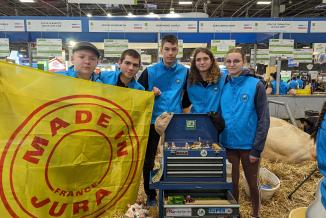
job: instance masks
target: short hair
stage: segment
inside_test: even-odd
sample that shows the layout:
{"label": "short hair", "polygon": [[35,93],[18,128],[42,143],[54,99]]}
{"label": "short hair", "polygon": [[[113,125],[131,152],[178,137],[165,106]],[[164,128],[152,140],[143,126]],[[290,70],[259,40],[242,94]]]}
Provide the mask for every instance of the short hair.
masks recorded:
{"label": "short hair", "polygon": [[212,63],[209,69],[207,77],[207,82],[209,82],[216,83],[220,77],[221,75],[220,70],[216,63],[213,53],[207,48],[196,48],[194,52],[192,61],[191,62],[191,67],[189,73],[189,80],[190,84],[193,84],[202,81],[202,78],[197,67],[196,66],[196,57],[200,52],[204,53],[208,55]]}
{"label": "short hair", "polygon": [[169,42],[169,43],[178,45],[178,40],[176,36],[172,35],[166,35],[162,38],[161,42],[161,46],[163,49],[163,45],[167,42]]}
{"label": "short hair", "polygon": [[126,56],[130,56],[136,59],[139,59],[139,66],[141,63],[141,57],[140,55],[136,50],[132,49],[128,49],[124,51],[123,51],[120,58],[120,62],[122,62],[125,58]]}
{"label": "short hair", "polygon": [[244,52],[241,48],[234,48],[236,47],[232,48],[227,52],[226,56],[231,53],[239,53],[241,56],[244,63],[246,62],[246,56]]}

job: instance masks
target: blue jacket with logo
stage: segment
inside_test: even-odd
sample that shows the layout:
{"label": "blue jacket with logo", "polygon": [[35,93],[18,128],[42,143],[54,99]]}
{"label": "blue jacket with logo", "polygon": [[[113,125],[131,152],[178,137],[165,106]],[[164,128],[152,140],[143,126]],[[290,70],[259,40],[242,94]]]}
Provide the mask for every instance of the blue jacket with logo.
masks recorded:
{"label": "blue jacket with logo", "polygon": [[240,149],[251,150],[250,155],[260,158],[260,154],[263,150],[270,124],[270,119],[266,94],[264,86],[260,80],[252,76],[247,72],[243,72],[240,76],[232,78],[231,76],[228,76],[222,92],[220,107],[222,116],[225,121],[225,129],[220,135],[220,142],[224,147],[232,149]]}
{"label": "blue jacket with logo", "polygon": [[320,127],[319,128],[316,139],[316,147],[317,157],[318,167],[322,175],[324,176],[320,186],[321,196],[321,200],[324,207],[326,210],[326,114],[324,114],[323,120]]}
{"label": "blue jacket with logo", "polygon": [[297,81],[295,80],[291,80],[289,83],[289,89],[298,89],[299,87],[299,85]]}
{"label": "blue jacket with logo", "polygon": [[188,97],[192,105],[191,112],[194,113],[200,113],[217,112],[219,108],[222,91],[224,85],[227,74],[225,73],[221,73],[221,77],[219,79],[216,83],[209,83],[205,88],[202,83],[198,82],[198,83],[188,85],[187,89]]}
{"label": "blue jacket with logo", "polygon": [[[119,77],[121,73],[121,71],[103,71],[100,76],[101,81],[105,84],[113,85],[117,85],[119,80]],[[136,89],[141,90],[145,90],[143,86],[134,79],[133,79],[127,84],[128,88]]]}
{"label": "blue jacket with logo", "polygon": [[[283,81],[280,81],[279,92],[280,95],[284,95],[288,93],[289,87],[287,83]],[[274,79],[272,82],[271,80],[272,90],[272,94],[274,94],[275,96],[276,92],[276,82]]]}
{"label": "blue jacket with logo", "polygon": [[[55,72],[57,74],[63,75],[71,77],[78,78],[77,76],[78,76],[76,71],[74,70],[74,66],[70,66],[72,67],[69,67],[67,71],[63,71]],[[90,79],[92,81],[103,83],[102,82],[100,78],[100,75],[93,72]]]}
{"label": "blue jacket with logo", "polygon": [[182,65],[177,62],[170,67],[165,66],[162,59],[160,62],[154,65],[147,67],[140,77],[138,81],[142,85],[144,86],[146,90],[152,91],[153,87],[157,87],[161,91],[161,95],[155,97],[154,106],[151,123],[153,124],[158,116],[164,112],[168,112],[181,113],[182,111],[181,100],[184,88],[186,84],[187,76],[188,69]]}

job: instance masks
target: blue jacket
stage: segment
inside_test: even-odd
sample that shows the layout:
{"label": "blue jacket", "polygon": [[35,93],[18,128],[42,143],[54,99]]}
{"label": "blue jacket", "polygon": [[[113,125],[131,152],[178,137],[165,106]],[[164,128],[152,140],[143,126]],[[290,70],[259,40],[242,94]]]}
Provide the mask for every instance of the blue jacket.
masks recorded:
{"label": "blue jacket", "polygon": [[257,116],[254,99],[255,101],[256,87],[259,79],[252,77],[244,75],[238,76],[240,77],[230,78],[229,82],[225,84],[221,98],[221,108],[222,116],[225,121],[225,127],[224,131],[220,135],[220,141],[223,146],[227,148],[234,149],[246,149],[251,150],[253,145],[256,133],[257,123]]}
{"label": "blue jacket", "polygon": [[[67,71],[63,71],[55,72],[57,74],[63,75],[71,77],[77,78],[77,76],[78,76],[76,71],[74,70],[74,66],[70,66],[72,67],[69,67]],[[90,79],[92,81],[103,83],[102,82],[100,78],[100,75],[93,72]]]}
{"label": "blue jacket", "polygon": [[317,134],[316,143],[316,147],[317,157],[318,167],[321,173],[324,177],[322,181],[320,186],[321,196],[321,200],[324,207],[326,210],[326,114],[324,114],[323,120]]}
{"label": "blue jacket", "polygon": [[187,76],[188,69],[182,65],[177,62],[169,68],[164,65],[163,60],[160,61],[160,62],[154,65],[147,67],[140,77],[138,82],[146,88],[144,89],[150,91],[155,87],[159,88],[161,92],[161,95],[156,97],[154,102],[154,106],[151,123],[153,124],[158,116],[164,112],[168,112],[181,113],[182,109],[181,100],[184,88],[186,84]]}
{"label": "blue jacket", "polygon": [[219,108],[220,104],[220,100],[223,88],[227,74],[225,73],[221,73],[221,76],[217,82],[218,83],[209,83],[205,88],[202,83],[199,82],[194,84],[189,84],[187,88],[188,96],[190,101],[192,105],[191,112],[194,113],[207,113],[213,111],[213,112],[217,112]]}
{"label": "blue jacket", "polygon": [[289,83],[289,89],[298,89],[299,87],[299,85],[297,81],[295,80],[291,80]]}
{"label": "blue jacket", "polygon": [[[283,81],[280,81],[279,93],[280,95],[284,95],[288,93],[289,87],[287,83]],[[271,80],[272,90],[272,94],[274,94],[275,96],[276,92],[276,82],[274,79],[272,82]]]}
{"label": "blue jacket", "polygon": [[[100,76],[101,81],[105,84],[113,85],[117,85],[119,80],[119,77],[121,73],[121,71],[103,71]],[[136,89],[141,90],[145,90],[143,86],[134,79],[132,79],[128,84],[128,88]]]}
{"label": "blue jacket", "polygon": [[303,81],[301,79],[297,79],[297,82],[300,89],[303,89]]}

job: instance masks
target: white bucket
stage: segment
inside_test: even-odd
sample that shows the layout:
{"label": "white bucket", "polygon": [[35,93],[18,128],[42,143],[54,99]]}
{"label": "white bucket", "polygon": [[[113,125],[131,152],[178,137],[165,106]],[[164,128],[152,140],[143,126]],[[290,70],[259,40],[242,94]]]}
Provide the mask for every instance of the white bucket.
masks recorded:
{"label": "white bucket", "polygon": [[[261,198],[262,201],[269,200],[270,200],[276,191],[277,190],[279,189],[280,185],[280,181],[278,177],[273,173],[267,169],[265,168],[260,168],[259,177],[263,180],[269,182],[267,183],[272,185],[270,186],[265,186],[264,184],[260,184],[260,188]],[[241,175],[243,176],[245,183],[244,181],[245,186],[244,184],[245,191],[248,196],[250,196],[248,184],[246,179],[245,178],[244,174]]]}

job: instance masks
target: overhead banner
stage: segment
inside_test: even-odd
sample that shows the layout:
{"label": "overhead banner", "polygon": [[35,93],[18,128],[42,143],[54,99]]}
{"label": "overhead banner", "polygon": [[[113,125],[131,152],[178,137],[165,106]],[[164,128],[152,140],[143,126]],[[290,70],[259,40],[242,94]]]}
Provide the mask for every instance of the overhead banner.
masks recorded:
{"label": "overhead banner", "polygon": [[7,38],[0,38],[0,57],[5,57],[9,56],[10,52],[9,43],[9,39]]}
{"label": "overhead banner", "polygon": [[308,31],[308,21],[255,21],[255,31],[253,32],[264,32],[283,33],[307,33]]}
{"label": "overhead banner", "polygon": [[[269,49],[256,49],[256,64],[260,64],[269,65],[270,58],[269,55]],[[250,62],[253,66],[254,62],[254,59],[255,53],[254,49],[251,49],[251,55]]]}
{"label": "overhead banner", "polygon": [[326,33],[326,21],[311,21],[311,25],[310,32],[313,33]]}
{"label": "overhead banner", "polygon": [[294,40],[290,39],[270,39],[269,42],[269,51],[270,57],[289,57],[293,58],[294,56],[293,51],[294,53]]}
{"label": "overhead banner", "polygon": [[27,31],[34,32],[82,32],[81,21],[82,20],[26,20],[27,24]]}
{"label": "overhead banner", "polygon": [[104,39],[104,57],[120,57],[123,51],[125,51],[127,48],[128,50],[128,40],[120,39]]}
{"label": "overhead banner", "polygon": [[199,32],[226,32],[224,33],[233,32],[242,32],[246,33],[246,32],[250,33],[261,32],[275,32],[280,33],[278,32],[289,33],[308,33],[308,21],[199,21]]}
{"label": "overhead banner", "polygon": [[0,63],[0,106],[0,123],[1,127],[0,136],[0,173],[1,177],[0,188],[1,203],[0,210],[1,217],[115,217],[118,211],[123,213],[127,208],[128,203],[134,203],[136,199],[141,177],[154,99],[153,93],[107,85],[90,81],[68,77],[7,63]]}
{"label": "overhead banner", "polygon": [[254,32],[254,22],[252,21],[199,21],[199,32]]}
{"label": "overhead banner", "polygon": [[25,27],[24,20],[5,19],[0,19],[0,31],[15,32],[23,32],[25,31]]}
{"label": "overhead banner", "polygon": [[226,54],[231,48],[235,47],[235,40],[211,40],[211,50],[214,55],[214,57],[220,58],[224,58]]}
{"label": "overhead banner", "polygon": [[197,32],[197,21],[128,21],[122,20],[118,21],[116,20],[112,21],[100,20],[89,20],[89,32]]}
{"label": "overhead banner", "polygon": [[137,0],[109,0],[111,1],[105,0],[68,0],[68,3],[72,3],[85,4],[106,4],[104,5],[111,4],[128,5],[135,5],[137,4]]}
{"label": "overhead banner", "polygon": [[62,55],[62,39],[48,39],[38,38],[36,41],[37,56],[40,57],[61,57]]}

